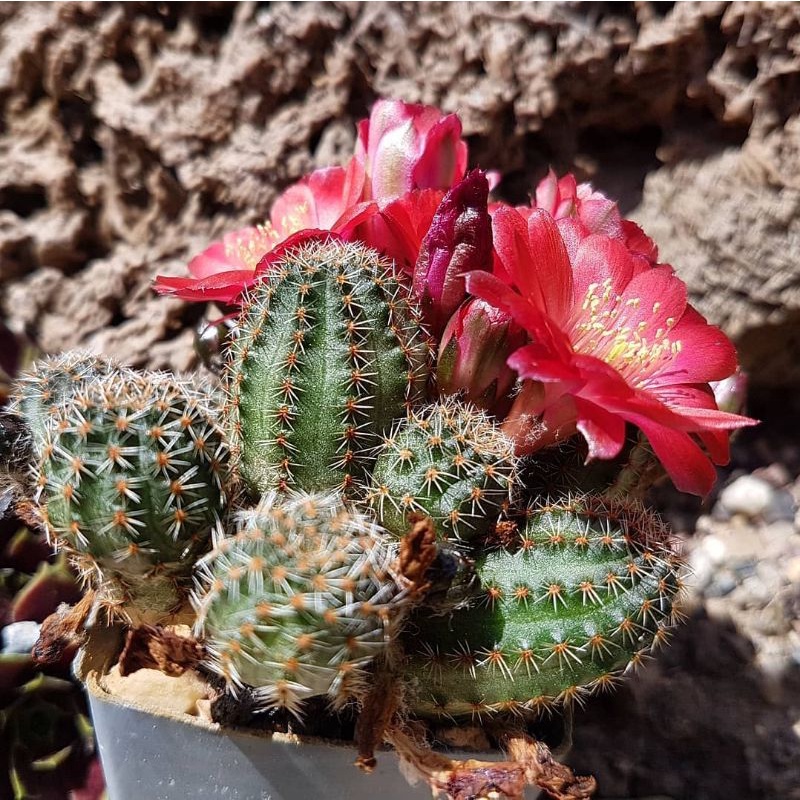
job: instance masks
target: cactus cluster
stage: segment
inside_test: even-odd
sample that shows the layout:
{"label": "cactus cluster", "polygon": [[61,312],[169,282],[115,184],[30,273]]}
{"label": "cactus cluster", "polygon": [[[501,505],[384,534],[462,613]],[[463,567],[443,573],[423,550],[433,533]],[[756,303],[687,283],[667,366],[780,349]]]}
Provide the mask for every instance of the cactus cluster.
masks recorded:
{"label": "cactus cluster", "polygon": [[[170,377],[135,373],[90,359],[50,362],[20,383],[15,411],[31,433],[36,498],[46,527],[88,574],[105,604],[133,623],[178,609],[193,578],[198,637],[205,643],[206,667],[223,677],[233,693],[247,685],[264,708],[282,708],[299,717],[309,697],[327,697],[335,706],[363,695],[369,671],[387,663],[405,686],[410,711],[426,717],[533,711],[610,685],[666,636],[679,586],[676,558],[662,522],[640,506],[594,494],[569,496],[582,469],[571,451],[566,462],[546,469],[548,503],[522,512],[524,471],[495,419],[456,397],[433,403],[428,340],[406,280],[376,253],[361,245],[317,238],[279,252],[248,291],[227,353],[225,405],[214,411],[213,401]],[[438,553],[412,587],[400,567],[405,535],[420,518],[428,519]],[[249,494],[231,490],[240,477]]]}

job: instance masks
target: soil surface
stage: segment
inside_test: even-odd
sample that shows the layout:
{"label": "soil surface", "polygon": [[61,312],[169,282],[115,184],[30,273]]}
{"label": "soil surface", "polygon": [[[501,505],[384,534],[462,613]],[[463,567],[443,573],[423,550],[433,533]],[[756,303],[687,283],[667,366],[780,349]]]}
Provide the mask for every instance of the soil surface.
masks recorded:
{"label": "soil surface", "polygon": [[800,360],[800,8],[796,3],[172,3],[0,3],[0,315],[47,353],[80,346],[138,365],[187,371],[197,366],[193,331],[206,309],[151,294],[155,274],[182,274],[188,259],[218,234],[264,218],[277,192],[312,168],[342,161],[352,148],[354,124],[380,95],[430,103],[461,114],[473,164],[502,171],[499,196],[520,201],[549,166],[571,170],[621,200],[622,209],[641,222],[683,276],[699,309],[735,338],[752,382],[751,412],[766,424],[739,437],[721,492],[701,507],[664,491],[658,501],[686,540],[694,577],[688,601],[690,619],[659,658],[615,696],[591,700],[578,716],[572,764],[598,775],[601,797],[733,800],[800,797],[800,535],[796,513],[800,492],[800,445],[796,431]]}

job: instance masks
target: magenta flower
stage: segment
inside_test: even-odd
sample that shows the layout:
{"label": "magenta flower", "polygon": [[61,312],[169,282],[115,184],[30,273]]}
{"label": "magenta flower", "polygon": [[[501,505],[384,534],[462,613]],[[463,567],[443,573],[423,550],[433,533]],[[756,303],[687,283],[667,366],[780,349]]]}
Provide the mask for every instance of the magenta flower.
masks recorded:
{"label": "magenta flower", "polygon": [[510,316],[527,331],[530,341],[511,355],[508,363],[525,382],[506,420],[506,432],[515,436],[520,452],[528,452],[580,432],[588,442],[590,458],[614,458],[623,446],[626,422],[640,427],[678,488],[696,494],[708,493],[716,476],[711,462],[724,463],[728,456],[728,432],[754,421],[718,410],[708,383],[730,376],[736,368],[736,354],[728,338],[687,304],[687,288],[668,265],[651,267],[647,259],[631,252],[624,243],[607,235],[588,235],[569,249],[558,224],[548,212],[536,209],[525,218],[518,210],[504,208],[494,212],[493,229],[498,275],[474,272],[467,277],[468,291]]}
{"label": "magenta flower", "polygon": [[469,299],[457,310],[448,323],[440,342],[437,365],[437,384],[440,394],[461,394],[464,399],[500,418],[505,415],[510,405],[509,394],[516,380],[516,374],[507,364],[507,358],[527,341],[526,334],[509,315],[481,300]]}
{"label": "magenta flower", "polygon": [[365,175],[365,185],[362,200],[374,199],[384,204],[416,189],[436,189],[447,190],[464,176],[467,163],[467,145],[461,138],[461,122],[455,114],[443,115],[441,111],[433,107],[390,100],[380,100],[374,105],[369,119],[359,123],[355,160],[362,165]]}

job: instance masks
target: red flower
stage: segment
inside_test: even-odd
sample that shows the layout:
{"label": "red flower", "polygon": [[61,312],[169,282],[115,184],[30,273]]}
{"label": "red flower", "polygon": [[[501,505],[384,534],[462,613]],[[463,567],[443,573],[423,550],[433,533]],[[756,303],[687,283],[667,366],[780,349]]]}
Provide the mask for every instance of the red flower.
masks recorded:
{"label": "red flower", "polygon": [[493,219],[494,246],[499,267],[496,276],[477,271],[467,276],[467,290],[508,314],[529,333],[530,342],[513,353],[507,362],[525,382],[504,426],[516,438],[519,452],[529,452],[579,431],[588,440],[590,457],[614,458],[623,446],[626,422],[639,426],[679,489],[698,494],[708,493],[716,476],[709,458],[723,464],[728,458],[728,430],[751,424],[752,420],[719,411],[707,383],[730,376],[736,368],[735,350],[727,337],[688,305],[686,287],[669,266],[655,266],[610,235],[589,234],[568,247],[559,225],[547,211],[533,209],[526,217],[515,209],[496,209]]}

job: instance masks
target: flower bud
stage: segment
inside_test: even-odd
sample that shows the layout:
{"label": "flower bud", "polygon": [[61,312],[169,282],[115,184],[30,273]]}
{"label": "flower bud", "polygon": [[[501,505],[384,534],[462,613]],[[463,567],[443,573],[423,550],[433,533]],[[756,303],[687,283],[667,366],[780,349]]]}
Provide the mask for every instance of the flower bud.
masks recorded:
{"label": "flower bud", "polygon": [[489,187],[485,176],[480,170],[473,170],[446,194],[433,217],[430,228],[422,242],[413,275],[413,290],[420,302],[424,320],[435,337],[441,334],[450,318],[466,298],[465,274],[472,271],[489,270],[492,264],[492,246],[491,221],[487,207]]}
{"label": "flower bud", "polygon": [[713,393],[718,409],[725,412],[737,414],[742,414],[746,406],[747,392],[747,376],[742,370],[738,368],[733,374],[722,380],[709,382]]}
{"label": "flower bud", "polygon": [[525,343],[525,334],[508,315],[481,300],[471,299],[460,306],[447,325],[441,341],[437,366],[438,387],[442,394],[462,393],[464,399],[500,417],[504,415],[510,403],[508,396],[516,378],[514,371],[507,366],[506,361],[509,355]]}

